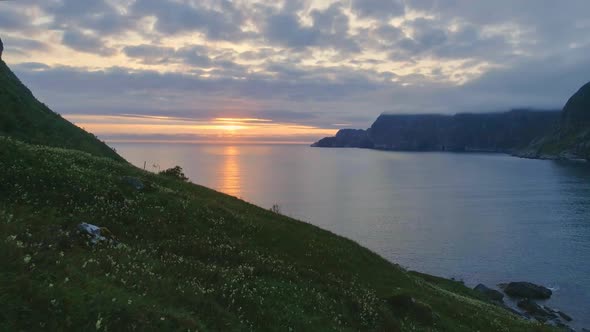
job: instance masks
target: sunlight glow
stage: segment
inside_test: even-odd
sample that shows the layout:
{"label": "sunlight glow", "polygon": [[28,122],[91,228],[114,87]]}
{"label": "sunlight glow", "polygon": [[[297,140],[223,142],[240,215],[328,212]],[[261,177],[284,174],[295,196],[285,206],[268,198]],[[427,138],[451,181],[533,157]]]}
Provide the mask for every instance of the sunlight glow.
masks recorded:
{"label": "sunlight glow", "polygon": [[120,115],[101,116],[95,115],[71,114],[63,116],[77,125],[96,134],[103,139],[109,141],[156,141],[160,140],[184,142],[197,141],[229,141],[238,143],[242,141],[257,142],[299,142],[310,143],[322,137],[334,135],[337,130],[293,123],[281,123],[266,119],[250,118],[230,118],[192,119],[152,115],[148,116]]}

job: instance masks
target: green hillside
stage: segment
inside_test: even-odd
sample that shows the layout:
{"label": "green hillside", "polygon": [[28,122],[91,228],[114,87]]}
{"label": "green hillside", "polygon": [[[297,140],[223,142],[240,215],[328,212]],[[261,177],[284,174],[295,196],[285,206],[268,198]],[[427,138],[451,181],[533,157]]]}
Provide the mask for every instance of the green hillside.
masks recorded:
{"label": "green hillside", "polygon": [[[545,329],[519,319],[503,309],[479,300],[473,292],[459,283],[438,278],[423,279],[420,275],[408,272],[353,242],[308,224],[277,214],[203,187],[141,170],[130,165],[72,150],[29,145],[9,138],[0,138],[0,264],[0,331],[63,330],[93,330],[266,331],[353,331],[364,330],[399,331],[413,330],[432,331],[541,331]],[[80,239],[74,230],[81,221],[107,227],[118,242],[92,245]],[[128,177],[141,181],[145,188],[139,190],[129,183]]]}
{"label": "green hillside", "polygon": [[552,133],[549,133],[532,143],[530,147],[520,155],[527,157],[550,159],[582,159],[590,161],[590,83],[587,83],[576,92],[567,102],[561,114],[561,122],[559,128]]}
{"label": "green hillside", "polygon": [[117,160],[124,161],[119,155],[93,135],[88,133],[64,119],[35,98],[29,89],[21,83],[4,62],[0,59],[0,135],[13,137],[23,141],[35,144],[41,144],[84,151],[94,155],[107,157]]}

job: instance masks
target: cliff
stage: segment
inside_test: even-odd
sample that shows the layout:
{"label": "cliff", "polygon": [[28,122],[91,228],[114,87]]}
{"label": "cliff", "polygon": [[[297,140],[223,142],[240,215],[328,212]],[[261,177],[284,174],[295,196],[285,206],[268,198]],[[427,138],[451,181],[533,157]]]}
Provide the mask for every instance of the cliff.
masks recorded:
{"label": "cliff", "polygon": [[373,147],[373,143],[368,135],[367,131],[360,129],[342,129],[337,132],[336,136],[332,137],[327,137],[320,140],[311,146],[318,147],[350,147],[371,148]]}
{"label": "cliff", "polygon": [[[365,147],[390,150],[417,151],[473,151],[512,152],[527,146],[536,138],[547,132],[551,132],[559,124],[560,114],[556,111],[513,110],[509,112],[499,113],[469,114],[443,115],[434,114],[416,115],[403,115],[381,114],[367,131],[355,131],[356,135],[351,135],[349,129],[339,131],[336,137],[319,140],[314,146],[327,147]],[[357,142],[363,142],[362,146]]]}

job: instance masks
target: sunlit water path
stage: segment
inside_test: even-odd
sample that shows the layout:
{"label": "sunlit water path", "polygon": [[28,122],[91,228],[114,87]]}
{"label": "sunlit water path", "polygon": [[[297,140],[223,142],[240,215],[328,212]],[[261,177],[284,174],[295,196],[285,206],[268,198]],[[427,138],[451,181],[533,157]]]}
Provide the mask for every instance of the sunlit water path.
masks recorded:
{"label": "sunlit water path", "polygon": [[446,277],[462,278],[470,287],[481,281],[491,287],[499,282],[526,280],[554,287],[556,291],[548,305],[564,310],[576,319],[574,326],[590,326],[590,204],[590,165],[521,159],[499,154],[401,153],[354,149],[321,149],[298,145],[215,145],[118,143],[112,145],[128,160],[137,166],[155,169],[181,165],[192,181],[238,197],[266,208],[278,203],[284,214],[306,221],[357,241],[388,259],[409,268]]}

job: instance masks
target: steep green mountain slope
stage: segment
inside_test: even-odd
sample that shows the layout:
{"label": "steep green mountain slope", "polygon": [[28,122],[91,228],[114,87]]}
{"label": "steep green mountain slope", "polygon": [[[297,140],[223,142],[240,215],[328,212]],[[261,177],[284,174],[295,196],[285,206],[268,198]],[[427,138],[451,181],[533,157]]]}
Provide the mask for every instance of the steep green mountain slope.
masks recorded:
{"label": "steep green mountain slope", "polygon": [[517,153],[517,155],[531,158],[554,159],[581,159],[590,161],[590,82],[582,87],[568,100],[561,114],[561,120],[557,129],[548,133],[531,143],[529,147]]}
{"label": "steep green mountain slope", "polygon": [[590,82],[579,89],[568,101],[565,106],[563,111],[562,126],[564,130],[590,130]]}
{"label": "steep green mountain slope", "polygon": [[123,161],[121,157],[105,144],[99,140],[93,135],[88,133],[64,119],[36,99],[28,88],[22,84],[5,63],[0,58],[0,135],[13,137],[26,142],[80,150],[99,156],[109,157],[116,160]]}
{"label": "steep green mountain slope", "polygon": [[[77,151],[30,145],[8,138],[0,138],[0,225],[0,330],[12,331],[55,330],[96,330],[269,331],[372,331],[543,331],[548,329],[522,320],[503,309],[480,300],[476,294],[459,283],[435,278],[424,279],[418,274],[410,273],[353,242],[313,226],[257,207],[235,198],[189,183],[144,171],[127,164]],[[76,235],[76,227],[81,221],[107,227],[119,242],[90,245]],[[128,177],[141,181],[146,186],[138,191]]]}

